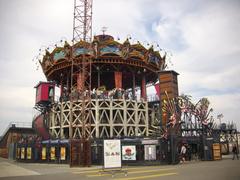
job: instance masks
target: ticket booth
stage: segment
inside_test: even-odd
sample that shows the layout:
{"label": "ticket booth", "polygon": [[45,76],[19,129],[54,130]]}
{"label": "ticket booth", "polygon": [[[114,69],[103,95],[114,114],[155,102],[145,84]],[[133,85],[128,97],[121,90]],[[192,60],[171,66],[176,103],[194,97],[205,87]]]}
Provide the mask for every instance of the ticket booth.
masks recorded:
{"label": "ticket booth", "polygon": [[52,82],[40,82],[35,86],[36,90],[36,97],[35,104],[38,105],[47,105],[54,101],[55,91],[55,84]]}

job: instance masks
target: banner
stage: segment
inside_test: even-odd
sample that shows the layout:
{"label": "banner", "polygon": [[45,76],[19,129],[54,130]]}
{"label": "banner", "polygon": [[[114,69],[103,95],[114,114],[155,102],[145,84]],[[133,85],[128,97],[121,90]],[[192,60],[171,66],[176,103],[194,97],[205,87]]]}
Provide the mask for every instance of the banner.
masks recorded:
{"label": "banner", "polygon": [[145,160],[156,160],[156,145],[144,145],[144,150],[145,154],[144,152],[145,158]]}
{"label": "banner", "polygon": [[60,160],[66,160],[66,147],[61,147],[60,150]]}
{"label": "banner", "polygon": [[55,160],[56,159],[55,152],[55,147],[51,147],[50,150],[50,158],[51,160]]}
{"label": "banner", "polygon": [[114,73],[115,79],[115,88],[120,89],[118,88],[122,89],[122,72],[115,71]]}
{"label": "banner", "polygon": [[42,160],[46,160],[46,147],[42,147]]}
{"label": "banner", "polygon": [[21,159],[25,159],[25,148],[23,146],[21,149]]}
{"label": "banner", "polygon": [[146,100],[146,96],[147,98],[146,94],[147,96],[146,91],[146,79],[145,74],[142,78],[141,87],[141,98],[142,98]]}
{"label": "banner", "polygon": [[27,147],[27,159],[31,159],[32,155],[32,148],[31,147]]}
{"label": "banner", "polygon": [[160,90],[159,83],[158,83],[154,85],[156,92],[156,93],[158,96],[159,98],[160,96]]}
{"label": "banner", "polygon": [[19,159],[20,159],[21,148],[17,148],[17,153],[16,158]]}
{"label": "banner", "polygon": [[78,92],[80,92],[84,89],[85,79],[84,74],[83,73],[79,73],[77,76],[77,88]]}
{"label": "banner", "polygon": [[119,140],[104,140],[104,168],[121,168],[121,141]]}
{"label": "banner", "polygon": [[122,146],[122,160],[136,160],[136,146]]}

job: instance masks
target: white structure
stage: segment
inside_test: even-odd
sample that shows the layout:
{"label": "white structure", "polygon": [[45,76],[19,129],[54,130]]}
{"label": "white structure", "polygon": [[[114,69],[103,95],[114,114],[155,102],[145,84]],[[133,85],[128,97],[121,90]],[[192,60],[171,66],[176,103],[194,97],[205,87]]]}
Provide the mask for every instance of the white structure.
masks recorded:
{"label": "white structure", "polygon": [[86,101],[86,108],[87,110],[91,109],[91,117],[86,117],[87,121],[83,122],[80,118],[81,118],[82,108],[82,101],[80,100],[72,102],[72,108],[71,105],[71,101],[60,102],[54,105],[50,113],[48,123],[49,130],[52,137],[59,138],[69,138],[71,132],[73,138],[78,138],[82,137],[83,130],[92,132],[84,132],[88,134],[91,133],[91,137],[96,138],[107,138],[128,136],[147,136],[149,135],[148,102],[143,100],[142,101],[119,99],[92,99],[90,103]]}

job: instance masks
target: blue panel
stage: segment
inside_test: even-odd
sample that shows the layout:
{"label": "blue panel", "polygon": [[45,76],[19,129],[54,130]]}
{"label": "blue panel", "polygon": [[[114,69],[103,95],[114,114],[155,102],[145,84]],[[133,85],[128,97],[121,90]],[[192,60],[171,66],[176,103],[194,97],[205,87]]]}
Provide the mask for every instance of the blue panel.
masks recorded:
{"label": "blue panel", "polygon": [[89,51],[85,48],[76,48],[74,51],[74,56],[77,56],[83,54],[85,54]]}
{"label": "blue panel", "polygon": [[65,58],[66,55],[64,51],[59,51],[61,52],[56,52],[54,55],[53,59],[55,60],[53,61],[59,61],[57,60]]}
{"label": "blue panel", "polygon": [[118,47],[116,46],[107,46],[100,49],[101,54],[111,53],[118,54],[120,53],[120,51]]}
{"label": "blue panel", "polygon": [[74,51],[73,55],[76,56],[78,56],[84,54],[93,54],[93,53],[90,49],[84,48],[76,48]]}
{"label": "blue panel", "polygon": [[160,61],[158,57],[153,55],[150,55],[149,60],[151,63],[159,64],[159,60]]}

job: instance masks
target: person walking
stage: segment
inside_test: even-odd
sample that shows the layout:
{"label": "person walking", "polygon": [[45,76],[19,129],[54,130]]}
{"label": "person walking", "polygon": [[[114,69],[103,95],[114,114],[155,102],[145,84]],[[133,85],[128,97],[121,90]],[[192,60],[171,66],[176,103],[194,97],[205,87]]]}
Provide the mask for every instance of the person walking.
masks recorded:
{"label": "person walking", "polygon": [[187,150],[184,144],[181,146],[180,156],[181,156],[180,164],[181,163],[185,162],[186,154],[186,150]]}
{"label": "person walking", "polygon": [[234,144],[232,150],[233,156],[232,160],[234,160],[236,155],[237,159],[239,159],[238,153],[238,149],[236,145],[237,144]]}

